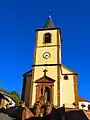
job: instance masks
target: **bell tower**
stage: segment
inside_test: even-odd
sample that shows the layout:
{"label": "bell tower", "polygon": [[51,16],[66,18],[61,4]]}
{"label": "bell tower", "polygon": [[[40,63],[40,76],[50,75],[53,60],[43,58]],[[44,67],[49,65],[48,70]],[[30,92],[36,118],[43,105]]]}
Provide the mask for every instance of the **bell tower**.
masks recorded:
{"label": "bell tower", "polygon": [[53,22],[50,16],[49,17],[45,24],[43,28],[37,29],[36,30],[36,43],[34,53],[34,62],[32,66],[32,69],[24,74],[23,77],[22,99],[26,104],[28,107],[32,107],[33,106],[35,102],[40,101],[41,103],[43,99],[44,102],[49,102],[53,104],[56,107],[61,107],[64,103],[66,109],[67,108],[77,108],[79,103],[78,90],[78,74],[72,70],[65,66],[61,63],[61,40],[61,33],[60,28],[54,26]]}
{"label": "bell tower", "polygon": [[[61,55],[61,33],[59,28],[55,27],[51,18],[51,16],[50,15],[44,26],[44,28],[40,29],[36,29],[36,45],[34,55],[34,60],[32,76],[33,85],[32,88],[32,106],[36,101],[40,100],[39,99],[42,95],[46,95],[46,99],[50,100],[55,106],[60,106],[60,73]],[[45,90],[48,91],[50,91],[45,94]]]}

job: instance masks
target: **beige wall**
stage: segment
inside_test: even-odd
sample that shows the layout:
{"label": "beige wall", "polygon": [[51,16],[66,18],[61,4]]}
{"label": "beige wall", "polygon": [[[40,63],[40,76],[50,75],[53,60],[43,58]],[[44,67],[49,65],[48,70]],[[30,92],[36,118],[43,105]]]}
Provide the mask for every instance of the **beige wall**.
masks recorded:
{"label": "beige wall", "polygon": [[34,77],[34,81],[35,81],[40,78],[43,77],[44,73],[43,71],[46,69],[48,70],[46,74],[47,76],[55,80],[57,80],[57,66],[37,66],[39,67],[35,67]]}
{"label": "beige wall", "polygon": [[62,65],[62,74],[69,74],[74,73],[72,70]]}
{"label": "beige wall", "polygon": [[1,99],[0,108],[4,107],[5,105],[5,100],[3,99]]}
{"label": "beige wall", "polygon": [[33,89],[32,100],[32,107],[34,105],[36,98],[36,85],[38,84],[34,83],[33,85]]}
{"label": "beige wall", "polygon": [[[43,64],[57,64],[57,60],[58,62],[57,58],[59,57],[57,52],[57,48],[58,42],[57,42],[59,38],[59,44],[61,48],[61,44],[60,40],[61,42],[60,34],[57,29],[55,30],[46,30],[38,31],[37,34],[37,41],[36,50],[35,63],[33,63],[37,65],[40,64],[38,65]],[[47,69],[48,70],[47,75],[49,77],[55,80],[54,87],[54,96],[53,101],[54,99],[54,105],[57,105],[57,66],[46,66],[48,67],[42,66],[38,66],[40,67],[35,67],[34,72],[34,77],[33,81],[35,82],[36,80],[42,77],[43,77],[44,73],[43,72],[44,69]],[[44,38],[43,37],[45,33],[49,33],[47,32],[51,33],[51,43],[45,44],[43,42]],[[32,101],[33,103],[31,104],[34,104],[35,100],[36,92],[36,85],[34,82],[33,88],[33,96]],[[45,59],[44,60],[43,55],[45,52],[49,52],[51,55],[49,59]],[[61,58],[61,49],[60,47],[60,51],[59,56],[60,54],[60,60]],[[50,47],[46,47],[48,46],[50,45]],[[52,45],[57,45],[55,46]],[[45,47],[42,47],[43,46]]]}
{"label": "beige wall", "polygon": [[9,103],[6,99],[2,99],[1,101],[0,108],[4,107],[6,110],[6,105],[13,102],[13,100],[9,97],[8,96]]}
{"label": "beige wall", "polygon": [[[44,73],[43,72],[44,69],[47,69],[48,70],[46,74],[47,76],[55,80],[54,87],[54,96],[53,101],[54,99],[54,104],[57,105],[57,66],[45,66],[47,67],[43,66],[39,66],[41,67],[35,67],[34,78],[34,82],[37,80],[38,79],[42,77],[43,77]],[[33,98],[33,104],[35,102],[36,90],[36,86],[35,88],[36,84],[34,83],[33,91],[34,91]]]}
{"label": "beige wall", "polygon": [[47,45],[45,46],[50,45],[57,45],[57,37],[58,39],[57,34],[57,30],[45,30],[43,31],[38,31],[38,37],[37,42],[37,46],[41,46],[46,45],[44,44],[43,43],[43,36],[44,34],[49,32],[50,34],[51,32],[52,38],[52,43],[46,44]]}
{"label": "beige wall", "polygon": [[[57,46],[53,46],[55,47],[45,47],[37,48],[36,51],[36,59],[35,63],[38,64],[57,64]],[[43,58],[43,54],[46,52],[49,52],[51,54],[50,58],[47,59]]]}
{"label": "beige wall", "polygon": [[4,99],[2,99],[2,103],[1,104],[3,105],[0,105],[6,109],[6,105],[10,103],[6,100]]}
{"label": "beige wall", "polygon": [[[75,98],[74,87],[74,82],[73,75],[68,75],[68,80],[64,80],[64,75],[61,76],[62,84],[62,104],[65,104],[65,106],[70,108],[71,106],[71,108],[75,106],[71,105],[75,102]],[[69,71],[67,69],[63,68],[62,70],[63,74],[67,73],[67,75]]]}

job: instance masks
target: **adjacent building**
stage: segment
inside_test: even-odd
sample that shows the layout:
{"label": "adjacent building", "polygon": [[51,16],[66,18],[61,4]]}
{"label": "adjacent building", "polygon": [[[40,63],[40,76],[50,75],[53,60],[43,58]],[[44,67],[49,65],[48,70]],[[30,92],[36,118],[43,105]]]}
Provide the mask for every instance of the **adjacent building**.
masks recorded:
{"label": "adjacent building", "polygon": [[12,96],[11,95],[0,90],[0,108],[5,108],[5,109],[9,107],[13,107],[17,104],[16,103]]}

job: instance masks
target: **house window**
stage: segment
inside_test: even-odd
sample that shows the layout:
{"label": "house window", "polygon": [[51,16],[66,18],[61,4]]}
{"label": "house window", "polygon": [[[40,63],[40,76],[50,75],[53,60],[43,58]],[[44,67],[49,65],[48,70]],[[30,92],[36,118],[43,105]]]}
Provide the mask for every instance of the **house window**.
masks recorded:
{"label": "house window", "polygon": [[68,76],[66,74],[64,77],[64,80],[68,80]]}
{"label": "house window", "polygon": [[44,43],[51,43],[51,34],[49,33],[45,33],[44,36]]}
{"label": "house window", "polygon": [[90,110],[90,105],[88,105],[88,110]]}

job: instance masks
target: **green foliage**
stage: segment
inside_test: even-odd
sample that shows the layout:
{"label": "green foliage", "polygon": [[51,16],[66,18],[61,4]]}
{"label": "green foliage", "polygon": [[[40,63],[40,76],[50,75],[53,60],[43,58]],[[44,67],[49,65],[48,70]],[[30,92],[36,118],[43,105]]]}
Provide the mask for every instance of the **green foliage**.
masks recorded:
{"label": "green foliage", "polygon": [[19,98],[20,98],[19,94],[15,91],[13,91],[9,94],[17,96]]}
{"label": "green foliage", "polygon": [[18,105],[19,105],[20,98],[19,94],[15,91],[13,91],[10,93],[14,100],[15,100],[17,106]]}

